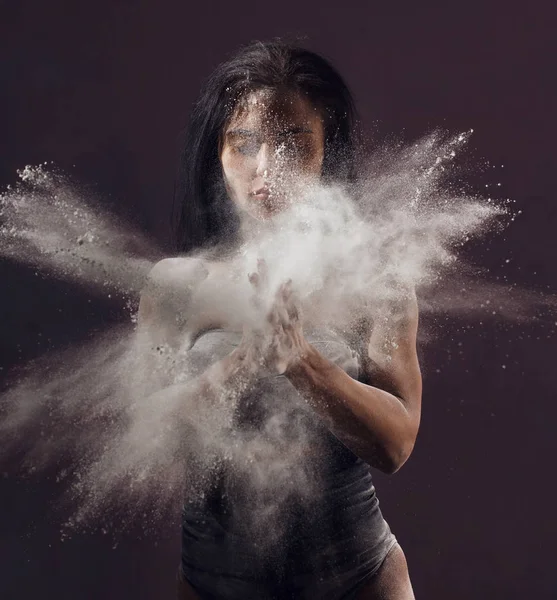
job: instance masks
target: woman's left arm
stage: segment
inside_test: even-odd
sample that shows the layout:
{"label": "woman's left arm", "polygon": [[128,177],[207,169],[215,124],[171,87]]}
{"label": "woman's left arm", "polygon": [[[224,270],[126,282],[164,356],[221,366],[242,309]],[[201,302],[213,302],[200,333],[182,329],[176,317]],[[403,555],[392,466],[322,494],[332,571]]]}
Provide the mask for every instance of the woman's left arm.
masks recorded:
{"label": "woman's left arm", "polygon": [[[418,308],[416,299],[414,294],[398,305],[397,310],[381,322],[376,321],[372,331],[368,335],[366,363],[369,377],[376,385],[368,385],[352,378],[346,372],[323,356],[310,343],[297,339],[304,351],[298,353],[298,359],[289,364],[284,374],[313,407],[325,420],[331,432],[364,461],[386,473],[394,473],[404,464],[413,450],[420,422],[421,408],[422,382],[416,347],[418,320]],[[369,372],[373,364],[373,373]]]}

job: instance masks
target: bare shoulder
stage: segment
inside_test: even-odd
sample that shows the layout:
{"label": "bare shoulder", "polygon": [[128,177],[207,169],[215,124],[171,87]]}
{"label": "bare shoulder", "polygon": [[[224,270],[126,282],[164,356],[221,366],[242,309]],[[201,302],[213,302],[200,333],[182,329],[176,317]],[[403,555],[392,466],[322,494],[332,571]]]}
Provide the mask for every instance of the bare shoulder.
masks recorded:
{"label": "bare shoulder", "polygon": [[413,289],[404,289],[400,294],[373,310],[373,314],[369,314],[367,321],[369,325],[366,331],[368,337],[371,342],[387,338],[395,339],[397,343],[415,346],[419,315],[418,303],[416,294]]}
{"label": "bare shoulder", "polygon": [[414,290],[407,290],[395,301],[390,303],[369,318],[365,334],[366,351],[364,371],[367,380],[402,399],[408,408],[412,408],[418,411],[421,403],[422,381],[417,350],[417,336],[419,316],[418,302]]}
{"label": "bare shoulder", "polygon": [[155,291],[166,293],[190,287],[203,280],[207,277],[209,271],[207,262],[200,258],[186,257],[170,257],[161,260],[152,267],[147,277],[146,285],[144,291],[151,293]]}

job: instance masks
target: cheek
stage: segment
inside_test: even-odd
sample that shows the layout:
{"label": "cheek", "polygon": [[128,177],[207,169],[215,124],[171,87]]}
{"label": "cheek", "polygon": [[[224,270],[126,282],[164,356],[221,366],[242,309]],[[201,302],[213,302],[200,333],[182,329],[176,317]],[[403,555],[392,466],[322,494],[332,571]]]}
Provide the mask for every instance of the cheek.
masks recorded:
{"label": "cheek", "polygon": [[316,177],[320,177],[322,173],[323,160],[324,158],[323,152],[315,154],[312,161],[308,165],[308,172]]}
{"label": "cheek", "polygon": [[304,144],[301,144],[298,155],[299,157],[299,167],[309,178],[320,178],[322,171],[322,167],[324,156],[324,145],[318,137],[306,141]]}
{"label": "cheek", "polygon": [[304,174],[308,177],[312,179],[319,179],[322,173],[323,157],[323,153],[319,151],[315,151],[308,154],[301,163],[300,167]]}
{"label": "cheek", "polygon": [[249,187],[251,168],[245,158],[240,155],[224,150],[221,156],[221,162],[224,178],[227,185],[229,187],[236,192],[241,192],[244,188]]}

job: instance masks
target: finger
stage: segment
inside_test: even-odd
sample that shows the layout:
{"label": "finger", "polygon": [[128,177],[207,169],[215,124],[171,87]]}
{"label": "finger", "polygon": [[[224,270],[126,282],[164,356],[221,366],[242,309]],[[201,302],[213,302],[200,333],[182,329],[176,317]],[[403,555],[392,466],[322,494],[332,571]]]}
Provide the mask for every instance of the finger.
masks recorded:
{"label": "finger", "polygon": [[259,278],[259,284],[261,289],[267,288],[268,282],[268,271],[267,264],[265,260],[261,258],[257,260],[257,266]]}
{"label": "finger", "polygon": [[299,322],[301,319],[301,304],[298,295],[294,292],[291,289],[288,298],[285,304],[290,318],[292,322]]}
{"label": "finger", "polygon": [[284,305],[289,302],[292,292],[291,280],[289,280],[280,285],[276,293],[275,298],[276,303]]}
{"label": "finger", "polygon": [[289,297],[289,293],[287,283],[282,283],[279,287],[275,295],[275,301],[273,307],[277,318],[281,325],[285,326],[288,325],[289,321],[288,313],[286,308],[286,304]]}
{"label": "finger", "polygon": [[260,310],[262,306],[262,302],[260,292],[260,277],[258,273],[249,273],[248,278],[254,292],[250,300],[251,306],[257,310]]}
{"label": "finger", "polygon": [[268,314],[267,318],[273,338],[276,342],[277,337],[283,336],[284,330],[284,315],[281,314],[281,309],[279,305],[275,303],[271,310]]}
{"label": "finger", "polygon": [[267,316],[267,320],[271,327],[274,332],[276,332],[280,329],[281,321],[277,306],[275,304],[269,312]]}
{"label": "finger", "polygon": [[291,322],[295,323],[299,322],[300,318],[300,313],[299,306],[295,301],[294,297],[290,297],[290,298],[286,305],[286,309]]}
{"label": "finger", "polygon": [[292,280],[290,279],[283,285],[282,296],[283,304],[287,313],[290,325],[298,323],[301,318],[301,307],[298,296],[294,291],[292,285]]}
{"label": "finger", "polygon": [[284,305],[288,306],[291,302],[293,292],[292,285],[292,280],[290,279],[281,286],[281,298]]}
{"label": "finger", "polygon": [[259,330],[254,333],[254,348],[259,352],[261,352],[265,345],[266,341],[264,333]]}
{"label": "finger", "polygon": [[283,303],[288,295],[288,289],[287,282],[285,282],[280,285],[275,294],[275,301],[278,305],[279,304]]}
{"label": "finger", "polygon": [[282,327],[286,329],[291,326],[291,322],[287,308],[284,302],[280,302],[282,303],[276,305],[276,312],[278,321]]}

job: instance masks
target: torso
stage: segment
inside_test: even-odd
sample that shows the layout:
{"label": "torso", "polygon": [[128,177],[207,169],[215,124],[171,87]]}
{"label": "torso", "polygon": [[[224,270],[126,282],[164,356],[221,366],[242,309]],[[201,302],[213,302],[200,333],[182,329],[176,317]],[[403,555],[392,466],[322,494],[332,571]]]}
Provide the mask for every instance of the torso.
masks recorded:
{"label": "torso", "polygon": [[[182,570],[191,581],[202,571],[207,573],[207,590],[220,581],[228,585],[226,573],[262,573],[272,559],[274,566],[291,572],[318,573],[337,563],[350,570],[357,556],[362,569],[376,570],[395,540],[381,514],[368,466],[338,440],[309,408],[285,376],[262,378],[254,391],[240,402],[230,432],[201,461],[201,487],[194,485],[187,487],[183,514]],[[172,300],[166,304],[167,317],[179,324],[176,334],[197,372],[201,372],[236,346],[242,337],[242,323],[238,316],[245,307],[247,273],[238,273],[228,263],[210,262],[192,264],[190,259],[173,259],[174,280],[185,282],[173,289]],[[320,318],[320,297],[317,293],[303,305],[305,336],[320,352],[355,378],[361,378],[361,357],[356,348],[358,337],[352,324],[338,324],[333,330]],[[200,590],[206,584],[197,579]]]}
{"label": "torso", "polygon": [[[202,585],[202,581],[195,579],[200,572],[207,573],[206,590],[221,598],[219,585],[231,585],[231,581],[250,581],[270,569],[288,581],[298,577],[308,577],[308,596],[319,581],[320,575],[358,579],[360,571],[370,572],[378,568],[395,540],[381,513],[369,467],[334,436],[283,375],[261,378],[253,391],[238,401],[230,429],[220,432],[204,447],[205,457],[201,474],[203,488],[189,487],[185,499],[182,536],[182,569],[189,579]],[[359,374],[359,357],[339,335],[325,329],[307,332],[308,339],[325,356],[356,378]],[[198,363],[198,370],[230,351],[241,338],[241,333],[212,328],[200,334],[188,354]],[[206,448],[211,448],[209,461]]]}

